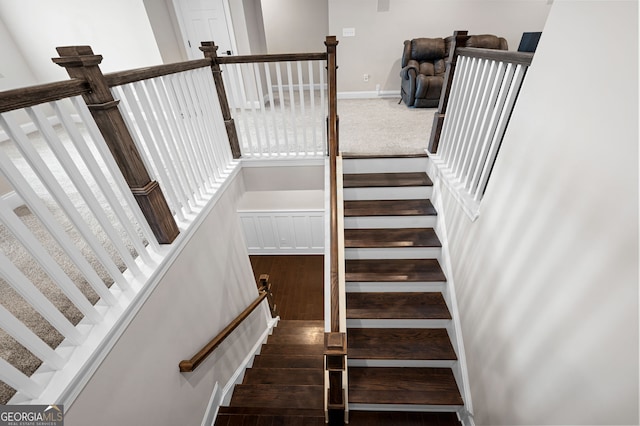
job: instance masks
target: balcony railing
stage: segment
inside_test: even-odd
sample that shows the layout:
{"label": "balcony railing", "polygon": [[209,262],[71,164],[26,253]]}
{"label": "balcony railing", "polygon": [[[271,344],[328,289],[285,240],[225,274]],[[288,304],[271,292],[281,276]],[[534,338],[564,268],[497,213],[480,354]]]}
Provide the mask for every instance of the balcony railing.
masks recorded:
{"label": "balcony railing", "polygon": [[[17,297],[25,300],[30,310],[27,314],[0,307],[0,328],[20,346],[36,356],[35,371],[20,371],[4,353],[0,362],[0,379],[12,396],[10,403],[70,403],[115,342],[135,310],[149,294],[154,273],[171,254],[179,239],[202,214],[205,206],[240,168],[238,158],[289,158],[326,157],[331,164],[335,191],[337,139],[335,38],[327,38],[327,53],[217,58],[213,42],[203,42],[204,59],[102,75],[99,66],[102,59],[87,46],[61,47],[54,61],[68,70],[70,80],[0,93],[0,125],[5,138],[0,141],[0,165],[2,174],[15,191],[11,197],[0,197],[0,228],[24,248],[25,256],[53,284],[54,297],[38,287],[37,277],[27,276],[15,259],[0,253],[0,277]],[[37,231],[23,224],[15,207],[23,203],[51,239],[43,244]],[[24,324],[35,310],[42,318],[48,332],[37,334]],[[337,198],[331,198],[331,245],[337,244]],[[342,394],[344,385],[336,380],[330,368],[329,402]],[[66,309],[79,312],[73,317],[63,315],[57,293],[69,300]],[[332,251],[332,292],[339,268]],[[52,252],[60,252],[74,272],[70,272]],[[341,315],[331,312],[331,333],[340,331],[333,321]],[[329,355],[335,356],[335,336],[329,339]],[[344,403],[329,407],[344,411]]]}
{"label": "balcony railing", "polygon": [[435,117],[429,147],[430,157],[437,171],[472,220],[477,218],[481,199],[486,189],[489,178],[514,106],[528,67],[531,63],[534,54],[528,53],[462,47],[467,32],[456,32],[449,60],[438,111]]}

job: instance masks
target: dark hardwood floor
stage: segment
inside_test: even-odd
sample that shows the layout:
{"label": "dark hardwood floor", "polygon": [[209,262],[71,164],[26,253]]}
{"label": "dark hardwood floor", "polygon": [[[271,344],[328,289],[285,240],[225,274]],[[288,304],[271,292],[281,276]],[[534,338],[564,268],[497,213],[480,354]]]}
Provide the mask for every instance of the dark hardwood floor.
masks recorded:
{"label": "dark hardwood floor", "polygon": [[272,290],[279,315],[282,320],[323,320],[323,303],[324,256],[320,255],[266,255],[264,256],[250,256],[252,267],[257,281],[261,274],[269,274]]}

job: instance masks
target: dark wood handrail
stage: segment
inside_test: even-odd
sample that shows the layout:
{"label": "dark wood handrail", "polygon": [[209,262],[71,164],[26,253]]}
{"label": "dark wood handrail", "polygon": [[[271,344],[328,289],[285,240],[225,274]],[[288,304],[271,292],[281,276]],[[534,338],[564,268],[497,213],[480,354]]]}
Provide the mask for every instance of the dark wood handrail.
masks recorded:
{"label": "dark wood handrail", "polygon": [[69,80],[31,86],[29,87],[9,90],[0,92],[0,113],[54,101],[70,97],[81,95],[90,91],[89,85],[84,79],[74,78]]}
{"label": "dark wood handrail", "polygon": [[328,391],[326,398],[327,421],[329,425],[343,425],[345,420],[346,400],[343,377],[347,367],[346,363],[347,345],[346,334],[340,331],[340,304],[339,231],[337,169],[339,150],[337,105],[337,57],[336,53],[338,41],[334,35],[326,38],[327,53],[328,110],[328,139],[330,202],[330,249],[329,253],[330,273],[330,331],[325,333],[325,367],[328,379]]}
{"label": "dark wood handrail", "polygon": [[327,53],[322,52],[318,53],[304,53],[282,54],[251,55],[225,56],[217,56],[218,63],[223,64],[248,63],[277,62],[285,62],[323,60],[327,60]]}
{"label": "dark wood handrail", "polygon": [[211,60],[207,58],[192,60],[183,62],[159,65],[109,73],[105,74],[104,76],[109,87],[113,87],[147,79],[149,79],[199,68],[207,67],[211,67]]}
{"label": "dark wood handrail", "polygon": [[330,293],[331,319],[330,317],[331,332],[340,332],[339,313],[339,272],[338,256],[339,252],[338,239],[338,216],[337,193],[337,158],[339,150],[338,144],[337,125],[337,96],[336,71],[337,67],[336,60],[336,47],[338,43],[335,37],[331,39],[327,38],[328,60],[327,68],[328,72],[329,101],[328,108],[328,126],[330,175]]}
{"label": "dark wood handrail", "polygon": [[259,296],[242,312],[232,321],[216,336],[199,351],[189,360],[184,360],[179,363],[179,368],[180,372],[192,372],[242,323],[268,295],[267,291],[261,290]]}
{"label": "dark wood handrail", "polygon": [[474,57],[499,61],[528,66],[531,64],[534,54],[529,52],[522,52],[501,50],[467,47],[456,48],[456,54],[468,57]]}

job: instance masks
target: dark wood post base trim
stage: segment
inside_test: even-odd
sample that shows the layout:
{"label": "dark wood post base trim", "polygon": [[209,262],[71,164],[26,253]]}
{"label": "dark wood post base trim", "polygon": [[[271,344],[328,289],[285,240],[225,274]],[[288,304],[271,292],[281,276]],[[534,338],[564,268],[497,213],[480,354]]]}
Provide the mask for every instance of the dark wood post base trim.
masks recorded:
{"label": "dark wood post base trim", "polygon": [[157,181],[152,181],[143,187],[131,188],[131,191],[149,224],[157,240],[161,244],[169,244],[173,242],[180,232],[174,220],[165,198]]}
{"label": "dark wood post base trim", "polygon": [[225,120],[225,126],[233,158],[238,160],[241,156],[241,151],[238,138],[236,126],[233,118],[228,118],[230,119]]}
{"label": "dark wood post base trim", "polygon": [[434,116],[428,148],[428,154],[436,154],[439,146],[439,141],[441,134],[445,116],[445,114],[436,113]]}

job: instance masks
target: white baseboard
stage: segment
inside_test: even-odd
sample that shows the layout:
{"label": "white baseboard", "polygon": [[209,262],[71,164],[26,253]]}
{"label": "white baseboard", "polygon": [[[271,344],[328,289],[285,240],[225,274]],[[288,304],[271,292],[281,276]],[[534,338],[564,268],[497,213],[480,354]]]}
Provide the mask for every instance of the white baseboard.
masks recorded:
{"label": "white baseboard", "polygon": [[217,414],[218,408],[221,404],[221,395],[219,391],[219,387],[218,382],[216,382],[213,389],[201,426],[214,426]]}
{"label": "white baseboard", "polygon": [[357,91],[337,92],[337,99],[364,99],[387,98],[400,98],[400,91],[392,90],[390,91]]}
{"label": "white baseboard", "polygon": [[[226,384],[223,389],[220,396],[218,405],[215,408],[215,416],[218,410],[221,405],[228,405],[231,399],[234,386],[242,381],[245,371],[252,361],[254,356],[258,354],[264,341],[271,333],[273,328],[277,324],[279,317],[269,320],[266,328],[247,355]],[[211,406],[207,411],[212,410]]]}

